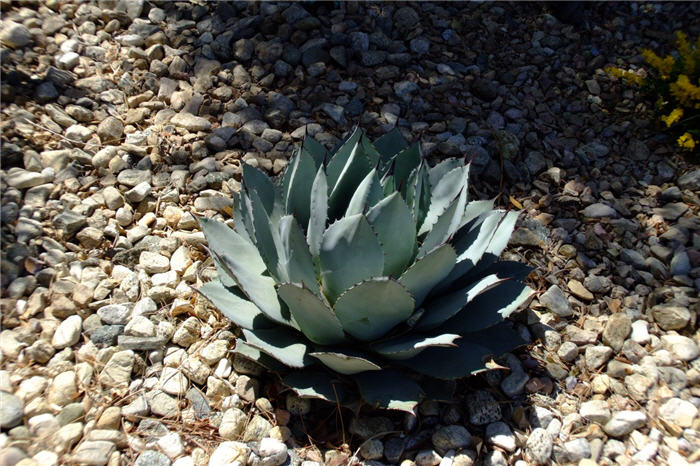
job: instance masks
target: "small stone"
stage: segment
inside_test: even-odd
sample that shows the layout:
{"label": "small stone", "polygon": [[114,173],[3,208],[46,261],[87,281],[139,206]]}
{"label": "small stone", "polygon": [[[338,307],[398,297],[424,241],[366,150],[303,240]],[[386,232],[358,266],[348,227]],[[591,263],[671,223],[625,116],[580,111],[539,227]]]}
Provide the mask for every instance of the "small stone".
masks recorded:
{"label": "small stone", "polygon": [[592,293],[584,287],[582,283],[577,280],[573,279],[568,282],[567,285],[571,293],[577,297],[586,301],[591,301],[594,297]]}
{"label": "small stone", "polygon": [[440,427],[432,436],[432,443],[438,452],[446,452],[453,449],[460,449],[465,447],[470,444],[471,436],[467,429],[459,425],[449,425],[451,426]]}
{"label": "small stone", "polygon": [[129,350],[125,350],[113,354],[99,375],[99,381],[106,386],[111,387],[127,386],[130,381],[131,374],[135,361],[135,355],[133,351]]}
{"label": "small stone", "polygon": [[171,459],[175,459],[185,453],[185,448],[183,444],[182,439],[177,432],[170,432],[159,439],[157,442],[158,447]]}
{"label": "small stone", "polygon": [[637,320],[631,324],[631,334],[630,338],[636,343],[643,345],[647,344],[650,340],[650,336],[648,330],[648,322],[643,320]]}
{"label": "small stone", "polygon": [[378,460],[382,458],[384,454],[384,446],[381,440],[377,439],[370,439],[370,440],[363,442],[360,447],[359,452],[361,457],[366,460]]}
{"label": "small stone", "polygon": [[485,437],[488,442],[493,445],[503,449],[508,452],[514,452],[517,447],[515,436],[508,425],[503,422],[495,422],[486,426]]}
{"label": "small stone", "polygon": [[97,128],[97,133],[103,143],[110,142],[118,142],[122,137],[124,130],[124,124],[118,119],[112,116],[109,116],[100,123]]}
{"label": "small stone", "polygon": [[145,396],[151,411],[154,415],[166,418],[174,418],[180,414],[179,405],[177,400],[164,392],[160,390],[153,390],[145,394]]}
{"label": "small stone", "polygon": [[188,379],[177,369],[168,366],[164,367],[159,380],[160,388],[165,392],[171,395],[178,396],[182,396],[186,393],[188,386]]}
{"label": "small stone", "polygon": [[470,422],[475,425],[483,425],[498,421],[500,420],[502,415],[500,407],[496,401],[490,393],[482,390],[480,390],[466,396],[466,405],[469,415]]}
{"label": "small stone", "polygon": [[616,218],[618,214],[615,209],[605,204],[600,203],[596,203],[588,206],[583,210],[583,216],[590,218],[606,218],[604,217]]}
{"label": "small stone", "polygon": [[242,440],[245,442],[259,441],[268,436],[272,426],[268,420],[259,415],[255,415],[249,422],[244,431]]}
{"label": "small stone", "polygon": [[9,429],[21,423],[23,416],[24,405],[21,399],[11,394],[1,391],[0,392],[0,428],[5,429]]}
{"label": "small stone", "polygon": [[219,428],[219,435],[226,440],[232,440],[240,437],[244,430],[247,422],[247,415],[241,410],[237,408],[232,408],[224,411]]}
{"label": "small stone", "polygon": [[65,406],[74,400],[78,394],[78,389],[76,381],[76,374],[72,371],[67,371],[57,375],[49,387],[47,393],[47,401],[51,404],[59,406]]}
{"label": "small stone", "polygon": [[418,466],[436,466],[441,464],[442,458],[436,451],[432,450],[422,450],[417,453],[415,457],[415,464]]}
{"label": "small stone", "polygon": [[553,446],[553,442],[549,433],[542,428],[535,428],[530,434],[527,440],[525,450],[526,455],[534,464],[549,464]]}
{"label": "small stone", "polygon": [[573,309],[561,289],[556,285],[552,285],[548,290],[539,297],[539,302],[547,308],[547,309],[561,317],[567,317],[573,315]]}
{"label": "small stone", "polygon": [[661,341],[664,347],[673,353],[675,357],[682,361],[692,361],[700,356],[700,350],[695,342],[690,338],[685,336],[668,334],[668,335],[661,335]]}
{"label": "small stone", "polygon": [[691,402],[677,398],[671,398],[659,407],[659,415],[661,419],[674,424],[682,428],[687,428],[691,427],[698,413],[697,407]]}
{"label": "small stone", "polygon": [[686,307],[673,304],[660,304],[651,308],[650,314],[663,330],[677,330],[682,329],[688,325],[691,317],[690,312]]}
{"label": "small stone", "polygon": [[[288,455],[288,448],[283,442],[270,438],[263,438],[260,443],[258,450],[258,452],[264,464],[272,466],[280,466],[286,462]],[[379,458],[381,458],[380,454]]]}
{"label": "small stone", "polygon": [[577,462],[583,459],[591,457],[591,449],[590,444],[588,440],[584,438],[578,438],[565,443],[563,446],[569,461],[573,462]]}
{"label": "small stone", "polygon": [[591,371],[595,371],[608,361],[612,355],[614,351],[610,347],[602,345],[596,346],[590,346],[586,348],[585,355],[585,360],[587,368]]}
{"label": "small stone", "polygon": [[603,430],[609,435],[616,437],[621,437],[628,434],[634,430],[646,425],[647,421],[647,417],[642,411],[630,411],[628,410],[615,413],[609,421],[604,425]]}
{"label": "small stone", "polygon": [[205,118],[196,116],[190,113],[184,112],[175,114],[171,119],[169,123],[184,128],[190,131],[209,131],[211,128],[211,123]]}
{"label": "small stone", "polygon": [[566,362],[570,362],[574,360],[578,356],[579,352],[578,346],[572,342],[569,341],[562,343],[557,352],[557,354],[562,360]]}
{"label": "small stone", "polygon": [[631,320],[625,313],[617,313],[610,316],[603,332],[602,337],[603,343],[613,348],[614,351],[620,351],[627,337],[630,333],[632,328]]}
{"label": "small stone", "polygon": [[79,445],[71,457],[71,461],[75,463],[94,465],[106,465],[111,455],[115,451],[116,447],[115,444],[109,441],[85,441]]}
{"label": "small stone", "polygon": [[29,45],[32,41],[32,35],[29,30],[23,25],[10,20],[6,20],[1,23],[2,29],[0,32],[0,42],[9,47],[14,49],[18,49]]}
{"label": "small stone", "polygon": [[605,400],[590,400],[582,403],[579,412],[582,417],[592,422],[600,424],[604,424],[611,418],[611,413],[607,403]]}
{"label": "small stone", "polygon": [[169,270],[170,266],[170,262],[168,258],[160,254],[149,251],[142,251],[139,257],[139,265],[141,265],[147,273],[151,274],[165,272]]}
{"label": "small stone", "polygon": [[131,314],[131,310],[127,305],[119,304],[112,304],[101,307],[97,310],[97,314],[103,323],[109,325],[125,325],[127,322]]}
{"label": "small stone", "polygon": [[169,458],[164,454],[160,452],[153,450],[147,450],[142,452],[134,463],[134,466],[171,466],[171,462]]}
{"label": "small stone", "polygon": [[172,342],[186,348],[190,346],[199,339],[200,335],[201,324],[196,317],[189,317],[179,325],[173,336]]}
{"label": "small stone", "polygon": [[54,334],[52,340],[52,345],[58,350],[75,345],[79,341],[82,327],[82,318],[76,314],[68,317],[59,325]]}
{"label": "small stone", "polygon": [[247,464],[250,453],[250,448],[244,443],[233,441],[227,441],[219,444],[211,455],[208,465],[213,466],[230,465],[234,464],[243,465]]}

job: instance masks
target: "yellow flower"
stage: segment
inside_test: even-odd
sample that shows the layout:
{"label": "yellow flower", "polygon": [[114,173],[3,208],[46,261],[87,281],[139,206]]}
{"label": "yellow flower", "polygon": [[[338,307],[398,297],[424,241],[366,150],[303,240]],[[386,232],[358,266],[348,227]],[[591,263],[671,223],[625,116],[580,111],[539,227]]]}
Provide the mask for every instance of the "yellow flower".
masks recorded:
{"label": "yellow flower", "polygon": [[683,63],[684,70],[687,74],[692,75],[696,67],[696,54],[688,40],[688,35],[681,31],[676,32],[678,50]]}
{"label": "yellow flower", "polygon": [[695,149],[695,141],[693,137],[690,133],[687,132],[678,138],[677,142],[680,147],[684,149],[691,150]]}
{"label": "yellow flower", "polygon": [[667,127],[671,126],[680,120],[683,115],[683,109],[681,108],[676,108],[667,116],[662,116],[660,119],[666,123]]}
{"label": "yellow flower", "polygon": [[698,108],[698,104],[694,104],[693,101],[700,101],[700,87],[692,84],[686,74],[680,74],[675,83],[670,83],[670,92],[684,107],[694,107]]}
{"label": "yellow flower", "polygon": [[631,71],[624,70],[620,68],[610,66],[603,69],[609,75],[616,78],[620,79],[624,79],[628,84],[635,85],[639,85],[643,84],[644,78]]}
{"label": "yellow flower", "polygon": [[657,70],[661,74],[663,79],[668,79],[668,75],[670,74],[674,64],[676,63],[673,57],[669,55],[662,59],[656,53],[649,49],[643,49],[641,53],[647,63]]}

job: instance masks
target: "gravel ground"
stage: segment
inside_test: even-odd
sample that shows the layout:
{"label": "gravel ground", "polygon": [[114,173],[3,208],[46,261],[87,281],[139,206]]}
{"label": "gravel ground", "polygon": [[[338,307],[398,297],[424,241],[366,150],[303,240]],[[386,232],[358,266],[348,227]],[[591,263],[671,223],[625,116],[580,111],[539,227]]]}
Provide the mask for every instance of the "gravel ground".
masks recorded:
{"label": "gravel ground", "polygon": [[[700,352],[696,333],[700,279],[700,170],[676,154],[673,140],[661,132],[640,97],[601,72],[605,65],[639,66],[639,47],[664,48],[678,28],[699,35],[700,4],[586,4],[573,26],[559,21],[541,5],[524,4],[190,3],[135,0],[3,2],[0,32],[2,67],[2,329],[0,339],[0,465],[291,465],[393,464],[426,466],[532,464],[685,464],[700,461]],[[213,275],[193,213],[230,217],[230,193],[239,189],[242,162],[279,174],[306,130],[328,146],[358,121],[374,138],[397,125],[433,159],[466,154],[473,158],[473,197],[501,194],[499,204],[525,210],[506,255],[538,267],[529,280],[540,293],[516,319],[531,345],[498,361],[510,369],[464,380],[456,404],[422,403],[417,418],[367,410],[357,417],[289,395],[257,367],[230,356],[235,331],[192,288]]]}

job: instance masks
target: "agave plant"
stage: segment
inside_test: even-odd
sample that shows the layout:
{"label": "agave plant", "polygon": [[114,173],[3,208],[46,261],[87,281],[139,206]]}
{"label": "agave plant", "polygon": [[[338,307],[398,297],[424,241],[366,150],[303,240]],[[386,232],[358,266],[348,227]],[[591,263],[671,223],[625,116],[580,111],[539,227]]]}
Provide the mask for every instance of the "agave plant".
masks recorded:
{"label": "agave plant", "polygon": [[344,402],[358,392],[364,402],[380,407],[410,411],[425,397],[448,399],[451,381],[485,369],[486,357],[504,353],[523,343],[506,318],[527,300],[533,291],[522,282],[531,269],[521,263],[497,260],[513,230],[518,214],[495,209],[493,201],[467,201],[469,164],[462,159],[446,159],[431,168],[423,158],[418,144],[409,145],[396,129],[371,143],[359,127],[330,155],[314,138],[305,138],[278,185],[251,165],[243,165],[242,189],[234,197],[233,230],[220,221],[200,219],[219,278],[202,285],[199,291],[242,330],[234,351],[280,373],[284,384],[301,396]]}

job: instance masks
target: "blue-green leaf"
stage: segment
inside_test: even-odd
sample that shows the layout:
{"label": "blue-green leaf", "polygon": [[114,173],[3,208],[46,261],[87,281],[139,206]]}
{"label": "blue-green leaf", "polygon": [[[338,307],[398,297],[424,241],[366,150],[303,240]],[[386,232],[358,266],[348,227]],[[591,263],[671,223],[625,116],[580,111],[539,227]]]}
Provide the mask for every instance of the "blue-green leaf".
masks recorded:
{"label": "blue-green leaf", "polygon": [[357,126],[352,131],[347,139],[333,154],[327,165],[326,176],[327,174],[327,182],[330,189],[334,188],[350,159],[352,154],[356,147],[362,134],[362,130]]}
{"label": "blue-green leaf", "polygon": [[320,167],[314,180],[311,193],[310,210],[310,216],[307,231],[307,241],[311,253],[313,257],[317,257],[320,252],[323,234],[326,228],[328,201],[328,196],[325,172],[322,167]]}
{"label": "blue-green leaf", "polygon": [[490,327],[505,319],[529,299],[535,291],[520,281],[510,279],[494,286],[479,294],[453,317],[445,322],[440,328],[460,333],[473,332]]}
{"label": "blue-green leaf", "polygon": [[321,268],[321,280],[326,296],[333,304],[338,296],[351,286],[365,279],[381,275],[384,267],[384,259],[383,252],[377,238],[363,215],[360,214],[342,218],[328,228],[323,235],[319,256]]}
{"label": "blue-green leaf", "polygon": [[345,331],[356,338],[363,341],[370,341],[375,340],[384,335],[397,325],[407,320],[414,311],[414,300],[410,293],[398,282],[385,278],[373,278],[358,284],[349,289],[339,297],[335,303],[334,310]]}
{"label": "blue-green leaf", "polygon": [[277,372],[282,372],[288,370],[288,367],[266,353],[248,344],[242,338],[237,338],[234,352],[259,364],[270,371]]}
{"label": "blue-green leaf", "polygon": [[464,227],[464,226],[493,209],[495,198],[490,200],[484,200],[472,201],[468,203],[465,209],[464,214],[462,220],[460,224],[460,228]]}
{"label": "blue-green leaf", "polygon": [[464,341],[469,341],[488,348],[495,357],[511,351],[516,348],[525,344],[526,342],[518,332],[514,328],[513,322],[509,321],[503,321],[493,326],[470,333],[463,334]]}
{"label": "blue-green leaf", "polygon": [[218,255],[235,254],[246,267],[250,274],[259,275],[266,271],[266,266],[256,247],[222,222],[208,218],[200,217],[199,222],[206,239],[211,252]]}
{"label": "blue-green leaf", "polygon": [[500,223],[489,244],[485,252],[498,256],[499,256],[506,247],[513,231],[516,223],[521,211],[509,211]]}
{"label": "blue-green leaf", "polygon": [[289,182],[287,190],[284,194],[285,206],[285,212],[289,214],[294,214],[301,225],[307,225],[310,213],[310,200],[312,187],[316,171],[316,167],[314,162],[310,155],[302,151],[293,158],[291,163],[287,170],[290,174]]}
{"label": "blue-green leaf", "polygon": [[395,160],[393,166],[393,174],[398,189],[405,194],[407,190],[407,186],[410,174],[414,170],[419,166],[422,160],[422,156],[419,143],[414,143],[414,144],[395,155]]}
{"label": "blue-green leaf", "polygon": [[421,387],[412,379],[406,375],[396,370],[384,370],[375,372],[365,372],[354,376],[360,391],[362,398],[370,405],[381,408],[399,410],[414,414],[414,408],[424,397]]}
{"label": "blue-green leaf", "polygon": [[409,144],[398,129],[394,128],[374,141],[374,145],[381,155],[382,164],[388,164],[391,158],[409,146]]}
{"label": "blue-green leaf", "polygon": [[302,283],[319,296],[321,295],[318,281],[315,272],[312,258],[303,233],[299,225],[293,216],[289,215],[281,218],[279,224],[279,235],[281,243],[282,254],[280,258],[280,267],[284,268],[286,276],[291,283]]}
{"label": "blue-green leaf", "polygon": [[250,192],[252,190],[257,191],[268,216],[272,215],[275,199],[275,186],[267,175],[257,168],[244,162],[242,165],[243,174],[242,178],[246,191]]}
{"label": "blue-green leaf", "polygon": [[378,151],[376,147],[372,143],[364,132],[359,142],[363,152],[364,156],[369,160],[372,167],[377,167],[380,163],[381,155]]}
{"label": "blue-green leaf", "polygon": [[467,167],[459,166],[446,173],[443,177],[439,179],[432,190],[429,208],[424,221],[419,230],[418,234],[421,235],[430,231],[439,218],[450,206],[453,200],[457,198],[461,191],[466,188],[468,169]]}
{"label": "blue-green leaf", "polygon": [[260,329],[253,331],[246,329],[241,329],[247,344],[269,355],[289,367],[296,368],[304,367],[310,365],[313,361],[309,356],[309,349],[302,336],[296,332],[280,327],[268,329]]}
{"label": "blue-green leaf", "polygon": [[422,225],[428,210],[430,202],[430,186],[429,182],[427,165],[424,160],[417,169],[415,169],[410,178],[405,198],[408,205],[411,210],[417,225]]}
{"label": "blue-green leaf", "polygon": [[[416,226],[415,221],[408,208],[398,192],[397,191],[380,201],[368,211],[367,218],[380,241],[385,254],[383,276],[398,276],[405,270],[412,258],[415,246],[415,233]],[[399,232],[405,232],[405,234],[396,234]]]}
{"label": "blue-green leaf", "polygon": [[427,302],[424,308],[425,311],[422,317],[415,326],[415,330],[422,331],[429,330],[435,328],[454,316],[469,303],[482,293],[506,280],[495,274],[491,274],[457,291],[439,296]]}
{"label": "blue-green leaf", "polygon": [[322,345],[328,345],[340,343],[346,340],[341,324],[330,308],[316,295],[308,289],[294,284],[283,284],[278,289],[278,294],[287,305],[299,328],[310,341]]}
{"label": "blue-green leaf", "polygon": [[323,164],[328,156],[328,153],[325,147],[320,143],[312,136],[306,136],[303,141],[301,151],[309,154],[313,158],[316,169],[320,168]]}
{"label": "blue-green leaf", "polygon": [[326,171],[329,176],[329,185],[332,186],[328,202],[328,214],[330,219],[335,219],[341,217],[347,208],[349,202],[357,187],[373,168],[371,162],[363,152],[361,144],[356,144],[346,164],[334,185],[330,185],[330,171]]}
{"label": "blue-green leaf", "polygon": [[483,370],[486,358],[493,353],[489,348],[462,339],[457,342],[457,347],[434,347],[428,348],[413,358],[398,361],[396,362],[419,373],[440,379],[454,380]]}
{"label": "blue-green leaf", "polygon": [[418,260],[400,277],[399,282],[406,287],[414,298],[416,307],[420,306],[425,298],[435,285],[441,282],[450,272],[455,267],[456,254],[452,246],[448,244],[444,244],[424,256]]}
{"label": "blue-green leaf", "polygon": [[254,304],[245,298],[237,288],[230,287],[226,287],[218,280],[213,280],[200,286],[197,291],[214,304],[222,314],[238,326],[250,329],[269,328],[275,324],[267,318]]}
{"label": "blue-green leaf", "polygon": [[364,213],[368,206],[372,206],[381,200],[383,195],[383,191],[378,179],[376,170],[374,169],[368,173],[364,179],[359,185],[353,195],[346,211],[345,216],[349,216]]}
{"label": "blue-green leaf", "polygon": [[467,192],[465,187],[459,194],[457,198],[453,200],[448,208],[440,215],[438,219],[432,226],[420,247],[418,253],[418,257],[424,256],[427,252],[444,243],[450,239],[458,229],[463,216],[464,209],[467,201]]}
{"label": "blue-green leaf", "polygon": [[246,210],[244,210],[243,201],[244,192],[233,192],[233,213],[234,229],[245,239],[252,243],[251,234],[247,229],[245,215]]}
{"label": "blue-green leaf", "polygon": [[457,168],[465,166],[463,159],[451,158],[447,159],[443,160],[428,170],[430,186],[433,188],[435,188],[440,180],[449,172]]}
{"label": "blue-green leaf", "polygon": [[328,402],[334,403],[339,402],[342,404],[345,392],[345,387],[338,379],[327,372],[318,370],[306,369],[291,372],[282,379],[282,383],[292,389],[300,398],[315,398],[322,399]]}
{"label": "blue-green leaf", "polygon": [[391,359],[407,359],[415,356],[427,348],[432,346],[451,347],[457,346],[453,342],[462,336],[449,333],[431,336],[414,333],[409,335],[388,340],[375,344],[371,345],[372,350],[386,358]]}
{"label": "blue-green leaf", "polygon": [[355,354],[350,354],[346,351],[341,352],[327,351],[309,353],[309,355],[318,359],[325,365],[338,373],[348,375],[355,374],[366,371],[377,371],[382,370],[380,366],[366,358]]}
{"label": "blue-green leaf", "polygon": [[286,270],[280,266],[281,243],[278,230],[277,225],[272,222],[266,210],[263,206],[262,200],[258,195],[257,191],[253,190],[248,193],[251,201],[253,217],[253,223],[255,231],[256,244],[265,263],[269,272],[279,281],[288,281],[286,274]]}

